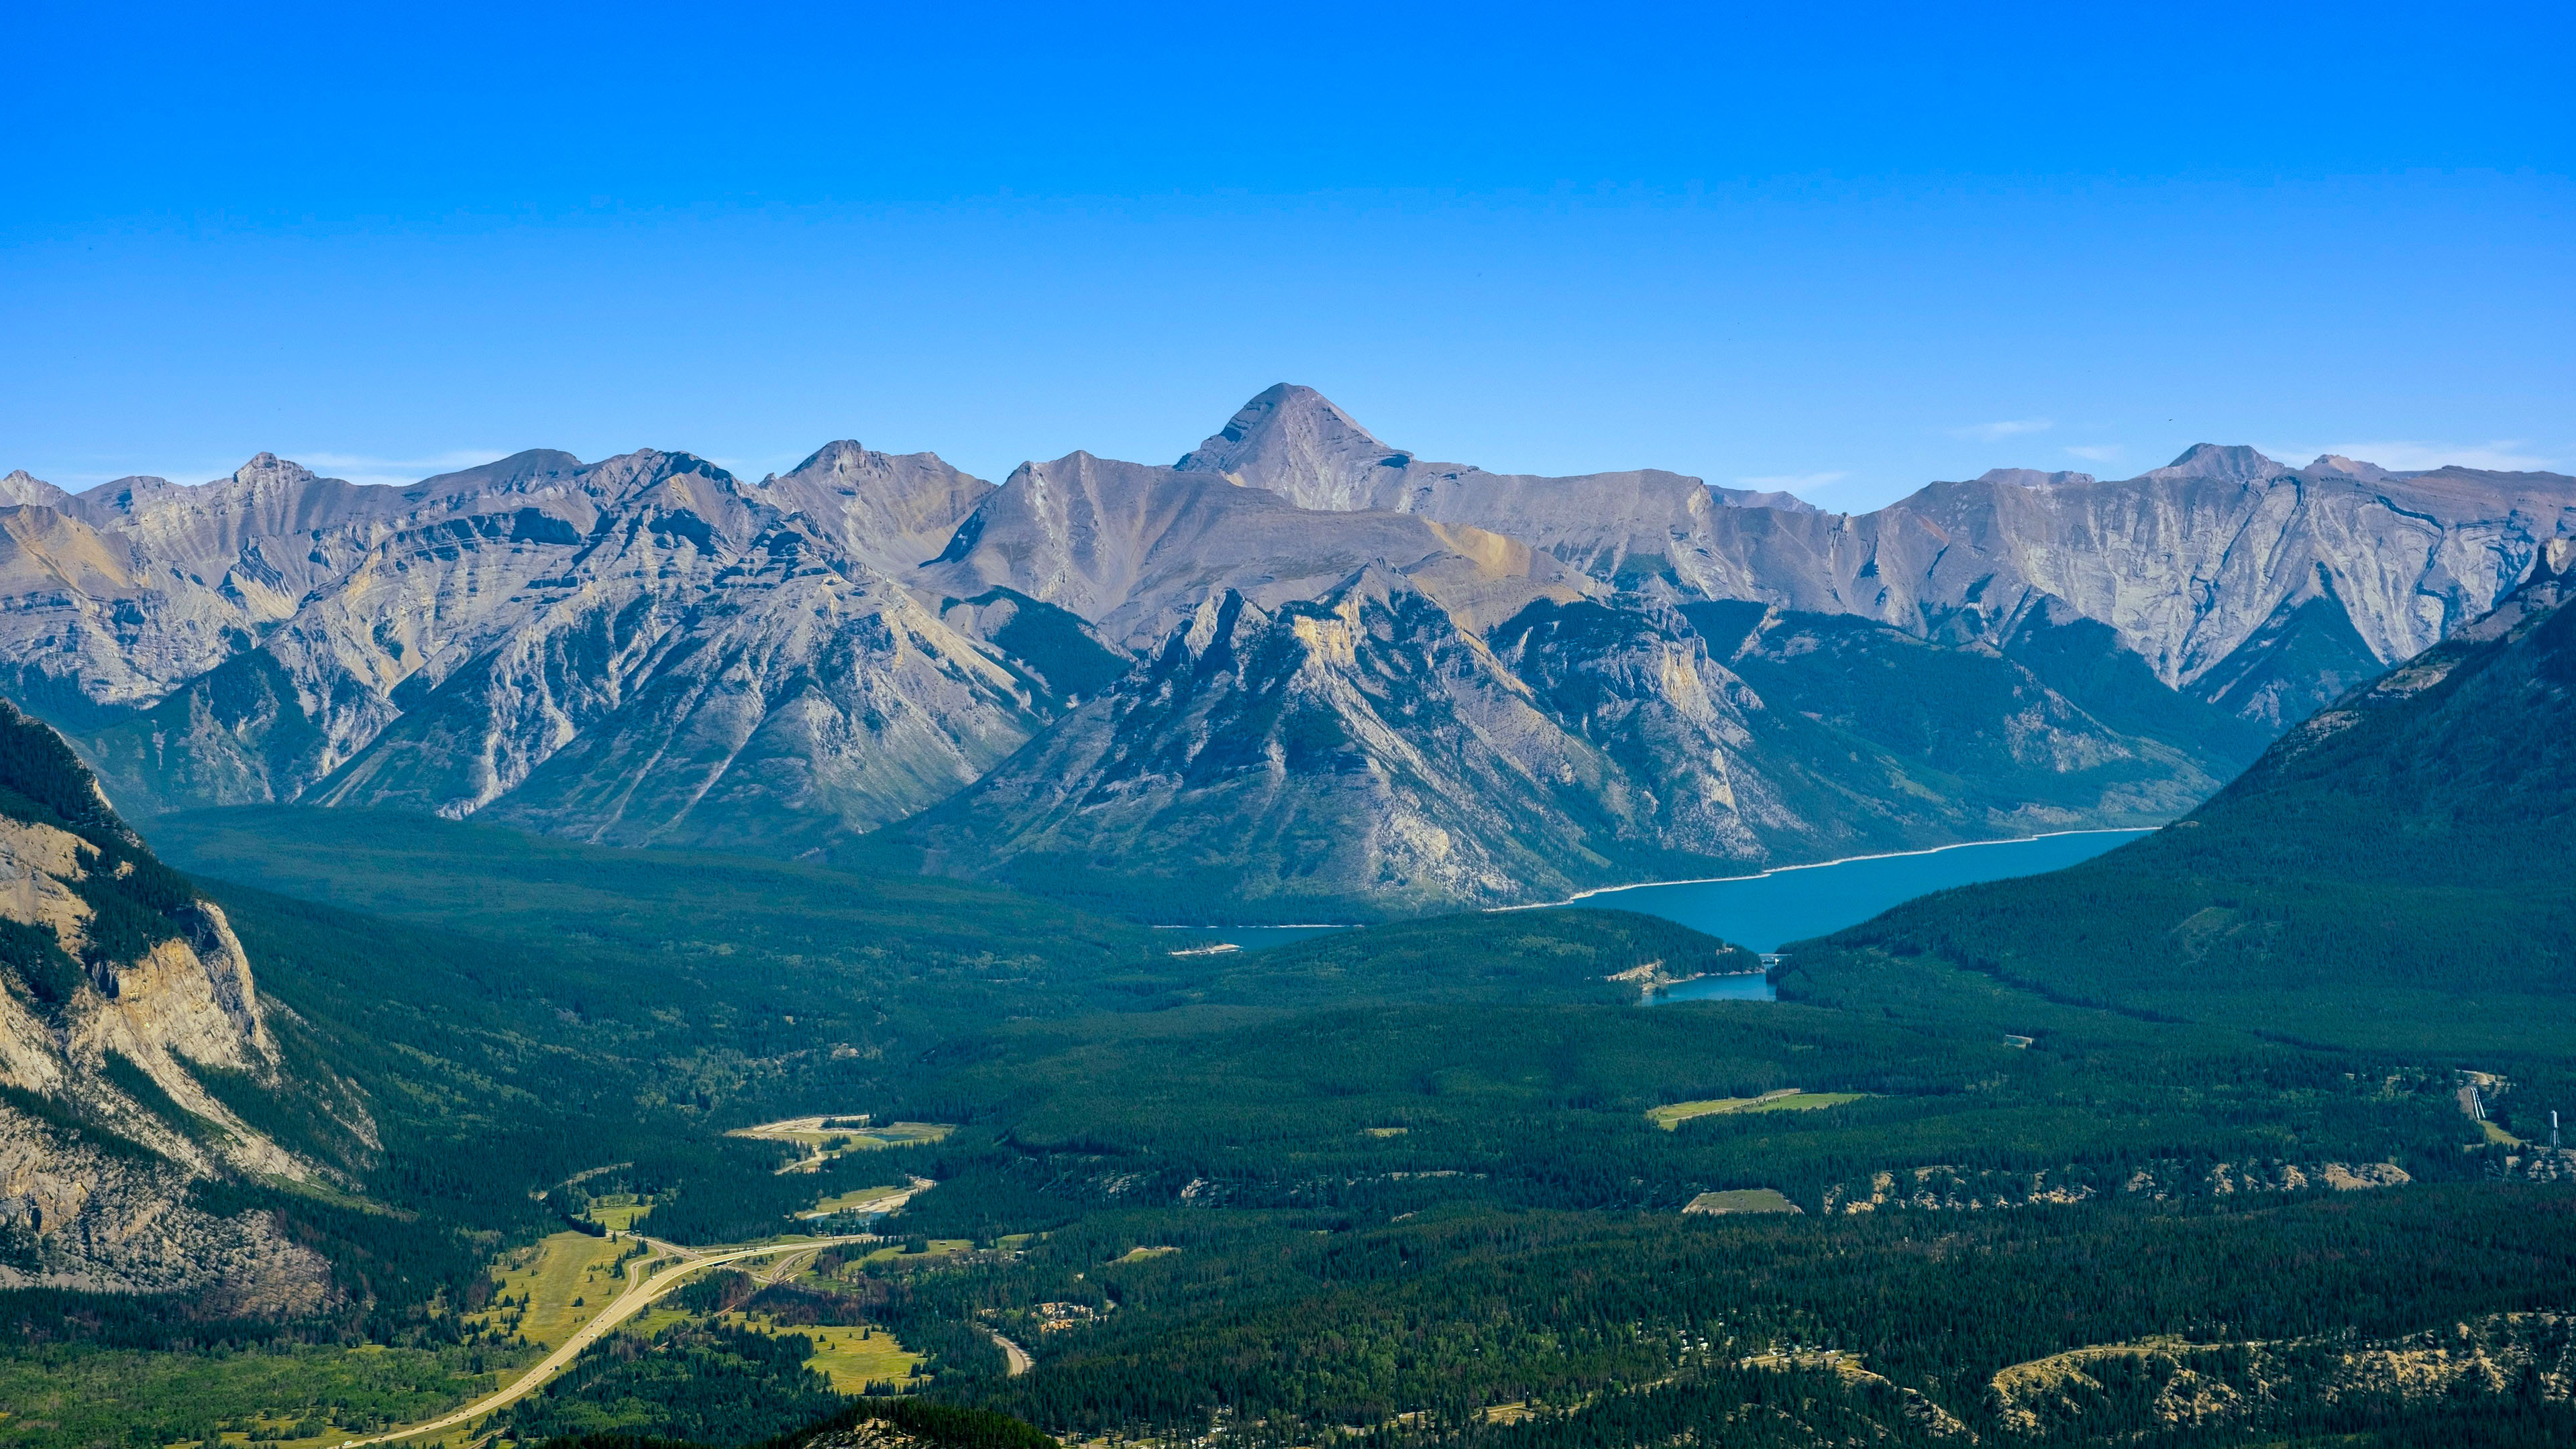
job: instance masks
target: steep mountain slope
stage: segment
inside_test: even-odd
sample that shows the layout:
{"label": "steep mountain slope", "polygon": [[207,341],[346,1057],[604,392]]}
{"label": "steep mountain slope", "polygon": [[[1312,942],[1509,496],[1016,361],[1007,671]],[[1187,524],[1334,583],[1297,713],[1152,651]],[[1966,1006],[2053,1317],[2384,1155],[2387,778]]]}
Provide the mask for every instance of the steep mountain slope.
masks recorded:
{"label": "steep mountain slope", "polygon": [[81,741],[119,797],[140,808],[294,798],[469,813],[527,785],[522,817],[589,838],[761,838],[782,822],[851,832],[903,817],[954,791],[1025,740],[1047,710],[1045,687],[947,627],[875,566],[915,563],[988,488],[929,457],[889,458],[838,443],[787,476],[749,485],[691,456],[646,451],[586,466],[561,453],[530,453],[397,492],[323,480],[263,455],[227,483],[191,490],[139,479],[81,496],[71,514],[25,507],[11,520],[32,536],[5,560],[22,586],[1,617],[0,653],[16,654],[29,696],[88,722]]}
{"label": "steep mountain slope", "polygon": [[[1066,861],[1306,898],[1330,888],[1405,901],[1525,899],[1569,886],[2079,826],[2158,821],[2191,804],[2320,702],[2484,608],[2546,538],[2576,527],[2576,481],[2549,475],[2393,474],[2343,458],[2289,471],[2248,449],[2204,448],[2133,481],[2004,469],[1855,518],[1653,470],[1541,479],[1426,462],[1386,446],[1313,391],[1283,384],[1170,469],[1071,454],[986,485],[937,459],[831,443],[786,474],[748,482],[689,454],[644,450],[592,463],[538,449],[400,489],[354,486],[264,454],[202,488],[130,478],[73,497],[23,475],[0,481],[0,690],[66,726],[116,798],[135,813],[276,800],[480,815],[587,840],[829,854],[954,798],[917,832],[946,870],[1049,880]],[[1357,754],[1287,748],[1262,710],[1176,703],[1175,647],[1200,685],[1268,698],[1297,679]],[[1348,852],[1328,863],[1246,837],[1295,818]],[[1369,647],[1321,648],[1305,622],[1349,608]],[[1274,772],[1256,809],[1229,760],[1257,757]],[[1207,655],[1210,609],[1241,635]]]}
{"label": "steep mountain slope", "polygon": [[[1020,469],[913,579],[951,601],[1001,590],[1081,616],[1102,639],[1153,658],[909,833],[929,845],[934,869],[1106,893],[1133,909],[1208,910],[1225,897],[1305,913],[1351,902],[1514,901],[1604,882],[2075,826],[2159,821],[2197,801],[2262,741],[2136,668],[2122,676],[2100,640],[2033,610],[2021,652],[2054,665],[2084,705],[1988,644],[1935,645],[1859,619],[1760,629],[1736,604],[1671,607],[1490,531],[1380,507],[1298,507],[1402,500],[1362,493],[1336,459],[1403,476],[1348,419],[1313,395],[1273,389],[1222,437],[1245,451],[1167,470],[1077,455]],[[1586,490],[1640,481],[1478,479],[1582,509]],[[1656,475],[1677,508],[1709,506],[1696,481]],[[1836,632],[1837,648],[1818,650],[1816,624]],[[1284,487],[1245,487],[1244,467]]]}
{"label": "steep mountain slope", "polygon": [[2051,600],[2108,626],[2170,686],[2192,690],[2279,729],[2381,665],[2415,653],[2494,605],[2548,539],[2576,532],[2576,477],[2452,469],[2402,475],[2334,456],[2292,470],[2250,449],[2197,445],[2168,466],[2116,483],[2077,474],[1999,468],[1969,483],[1937,483],[1870,515],[1834,515],[1701,486],[1697,480],[1651,471],[1533,480],[1420,461],[1379,441],[1313,390],[1283,386],[1265,393],[1178,465],[1280,493],[1307,506],[1401,510],[1517,536],[1601,581],[1681,599],[1750,599],[1803,611],[1859,614],[1935,640],[2002,640]]}
{"label": "steep mountain slope", "polygon": [[[1808,642],[1775,637],[1722,659],[1680,614],[1540,596],[1490,627],[1451,602],[1463,581],[1496,588],[1469,560],[1442,555],[1404,571],[1370,563],[1321,597],[1262,607],[1233,590],[1208,601],[1148,662],[906,832],[929,847],[928,868],[1113,901],[1123,909],[1173,917],[1335,914],[1363,901],[1394,909],[1539,900],[1590,885],[2084,824],[2162,819],[2217,783],[2184,751],[2111,730],[2008,661],[1943,649],[1861,620],[1816,619],[1890,655],[1830,713],[1794,689],[1756,689],[1738,669],[1813,654]],[[1886,726],[1849,706],[1868,689],[1901,708],[1930,684],[1953,717]],[[1791,680],[1841,679],[1848,664],[1787,668]],[[1959,669],[1978,677],[1982,693],[1953,690]]]}
{"label": "steep mountain slope", "polygon": [[[53,732],[0,703],[0,1041],[0,1288],[40,1286],[92,1291],[195,1293],[212,1313],[303,1314],[322,1306],[334,1292],[327,1264],[261,1211],[219,1216],[189,1202],[191,1184],[230,1176],[315,1185],[322,1174],[247,1122],[207,1088],[209,1077],[237,1078],[256,1091],[278,1085],[282,1061],[248,962],[222,911],[154,857],[101,800],[91,777]],[[362,1141],[373,1134],[364,1107],[342,1098],[342,1131]]]}
{"label": "steep mountain slope", "polygon": [[2261,1019],[2290,1036],[2376,1042],[2567,1046],[2559,1026],[2576,956],[2576,540],[2549,543],[2530,575],[2495,611],[2301,724],[2208,803],[2158,834],[2066,872],[1944,894],[1911,904],[1804,953],[1787,991],[1834,998],[1868,975],[1870,957],[1936,955],[2060,997],[2196,1019]]}

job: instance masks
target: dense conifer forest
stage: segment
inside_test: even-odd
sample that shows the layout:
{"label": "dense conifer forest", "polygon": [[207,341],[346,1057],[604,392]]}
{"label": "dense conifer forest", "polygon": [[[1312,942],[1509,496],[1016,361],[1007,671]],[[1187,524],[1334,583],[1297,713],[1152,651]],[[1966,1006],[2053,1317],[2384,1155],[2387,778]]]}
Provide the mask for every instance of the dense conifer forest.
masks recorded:
{"label": "dense conifer forest", "polygon": [[[205,1085],[256,1127],[343,1174],[341,1201],[247,1181],[202,1184],[208,1203],[270,1211],[333,1261],[345,1307],[309,1323],[206,1321],[185,1304],[33,1288],[0,1294],[14,1364],[75,1373],[124,1353],[240,1367],[347,1349],[444,1355],[491,1380],[527,1350],[487,1316],[500,1261],[618,1201],[658,1243],[729,1245],[870,1220],[796,1216],[911,1185],[885,1240],[692,1284],[650,1323],[603,1339],[499,1427],[565,1449],[801,1442],[907,1404],[905,1435],[971,1449],[1038,1449],[1045,1436],[1411,1449],[1631,1449],[1678,1444],[2516,1445],[2564,1442],[2576,1354],[2576,1171],[2540,1142],[2549,1108],[2576,1106],[2564,1007],[2572,935],[2566,792],[2524,767],[2566,744],[2528,731],[2459,752],[2466,775],[2424,775],[2425,731],[2516,718],[2493,697],[2537,676],[2476,654],[2409,706],[2272,755],[2182,826],[2059,875],[1949,892],[1784,954],[1777,1000],[1640,1004],[1640,982],[1758,968],[1750,953],[1665,921],[1609,910],[1506,912],[1380,923],[1257,952],[1194,952],[1167,934],[956,885],[676,852],[611,852],[437,822],[266,809],[156,821],[151,838],[233,917],[308,1086],[283,1092],[209,1073]],[[794,1116],[927,1126],[889,1147],[828,1153],[732,1130]],[[898,1344],[908,1366],[851,1408],[817,1336],[853,1332]],[[328,1090],[360,1092],[381,1138],[363,1147],[334,1129]],[[168,1424],[136,1422],[117,1443],[169,1443]]]}

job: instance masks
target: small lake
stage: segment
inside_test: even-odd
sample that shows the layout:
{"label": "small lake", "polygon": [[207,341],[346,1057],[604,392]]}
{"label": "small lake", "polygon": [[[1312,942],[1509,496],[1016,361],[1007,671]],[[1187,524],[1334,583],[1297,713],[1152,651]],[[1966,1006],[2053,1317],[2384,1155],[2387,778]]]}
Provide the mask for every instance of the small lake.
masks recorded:
{"label": "small lake", "polygon": [[1642,1004],[1651,1006],[1690,1001],[1723,1000],[1776,1000],[1776,990],[1765,972],[1702,977],[1670,986],[1642,997]]}
{"label": "small lake", "polygon": [[[1785,942],[1824,935],[1861,922],[1903,902],[1943,889],[2054,871],[2098,856],[2152,831],[2122,830],[2070,833],[1777,869],[1758,875],[1721,880],[1651,884],[1600,891],[1567,903],[1565,908],[1614,908],[1661,916],[1761,953],[1775,951]],[[1688,1000],[1676,990],[1661,1000]]]}

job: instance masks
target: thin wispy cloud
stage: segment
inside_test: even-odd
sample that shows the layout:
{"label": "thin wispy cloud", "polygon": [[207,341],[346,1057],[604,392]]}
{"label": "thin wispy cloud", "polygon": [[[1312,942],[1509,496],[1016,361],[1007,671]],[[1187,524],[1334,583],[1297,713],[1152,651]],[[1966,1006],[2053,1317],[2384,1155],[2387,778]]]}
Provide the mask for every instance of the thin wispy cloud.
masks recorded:
{"label": "thin wispy cloud", "polygon": [[1828,471],[1802,474],[1741,476],[1734,480],[1738,486],[1755,489],[1797,492],[1808,489],[1825,487],[1851,476],[1846,471]]}
{"label": "thin wispy cloud", "polygon": [[316,473],[363,485],[407,485],[428,477],[475,466],[506,456],[505,449],[460,449],[422,457],[398,458],[320,451],[306,453],[280,452],[280,456],[299,463]]}
{"label": "thin wispy cloud", "polygon": [[[460,449],[429,456],[400,458],[334,452],[279,449],[276,454],[319,475],[367,485],[408,485],[433,475],[478,465],[507,455],[504,449]],[[228,461],[201,460],[175,465],[114,472],[68,471],[49,481],[74,492],[128,477],[157,477],[189,486],[228,479],[249,459],[247,455]]]}
{"label": "thin wispy cloud", "polygon": [[86,470],[57,470],[44,480],[73,493],[130,477],[159,478],[186,483],[195,483],[229,477],[239,460],[234,463],[213,463],[203,462],[110,471]]}
{"label": "thin wispy cloud", "polygon": [[2384,440],[2338,443],[2316,448],[2286,450],[2277,456],[2300,461],[2323,454],[2334,454],[2399,472],[2429,470],[2448,465],[2496,471],[2533,471],[2554,469],[2558,460],[2535,450],[2527,440],[2497,440],[2476,444],[2443,443],[2418,440]]}
{"label": "thin wispy cloud", "polygon": [[2050,420],[2040,419],[1994,421],[1950,429],[1951,436],[1987,442],[1994,442],[2013,437],[2046,431],[2054,425]]}
{"label": "thin wispy cloud", "polygon": [[2108,462],[2118,457],[2124,449],[2118,444],[2097,444],[2093,445],[2069,445],[2062,450],[2071,456],[2093,462]]}

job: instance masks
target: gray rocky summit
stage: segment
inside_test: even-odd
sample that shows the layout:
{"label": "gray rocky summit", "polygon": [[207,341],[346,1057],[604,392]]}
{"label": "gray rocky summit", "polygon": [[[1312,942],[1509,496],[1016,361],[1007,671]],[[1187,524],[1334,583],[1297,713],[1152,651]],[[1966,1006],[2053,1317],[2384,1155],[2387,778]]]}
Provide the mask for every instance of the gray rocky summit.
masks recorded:
{"label": "gray rocky summit", "polygon": [[648,449],[592,463],[540,449],[404,487],[355,486],[264,453],[208,485],[127,478],[72,496],[19,472],[0,480],[0,688],[64,726],[131,811],[275,799],[474,815],[589,839],[833,855],[874,831],[921,848],[933,869],[1011,879],[1179,879],[1244,900],[1512,901],[1588,885],[2059,828],[2160,820],[2187,807],[2317,705],[2486,612],[2576,520],[2576,479],[2449,468],[2401,474],[2338,456],[2293,469],[2248,448],[2201,445],[2134,479],[2002,468],[1856,516],[1652,469],[1542,478],[1424,460],[1385,442],[1311,388],[1269,388],[1170,468],[1071,454],[985,483],[936,458],[830,442],[791,471],[751,482],[688,454]]}

